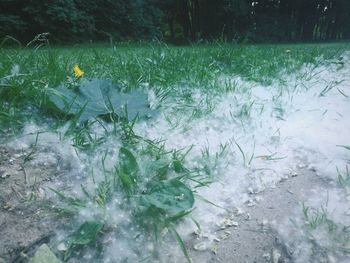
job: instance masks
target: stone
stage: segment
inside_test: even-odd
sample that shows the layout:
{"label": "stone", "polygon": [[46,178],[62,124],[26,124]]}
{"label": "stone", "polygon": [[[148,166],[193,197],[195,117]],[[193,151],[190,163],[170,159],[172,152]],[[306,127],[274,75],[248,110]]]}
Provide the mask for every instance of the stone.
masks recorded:
{"label": "stone", "polygon": [[29,260],[29,263],[61,263],[61,261],[57,258],[46,244],[44,244],[40,246],[33,257]]}
{"label": "stone", "polygon": [[200,242],[202,243],[199,243],[195,245],[194,244],[194,249],[197,251],[203,251],[207,250],[207,247],[205,243],[204,242]]}

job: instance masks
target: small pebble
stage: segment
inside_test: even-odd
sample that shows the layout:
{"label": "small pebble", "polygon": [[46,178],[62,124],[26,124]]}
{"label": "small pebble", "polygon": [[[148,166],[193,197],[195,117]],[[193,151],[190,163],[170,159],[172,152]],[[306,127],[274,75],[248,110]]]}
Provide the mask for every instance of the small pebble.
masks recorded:
{"label": "small pebble", "polygon": [[202,243],[199,243],[195,245],[194,245],[193,249],[194,247],[194,250],[199,251],[203,251],[207,250],[207,246],[204,242],[200,242]]}

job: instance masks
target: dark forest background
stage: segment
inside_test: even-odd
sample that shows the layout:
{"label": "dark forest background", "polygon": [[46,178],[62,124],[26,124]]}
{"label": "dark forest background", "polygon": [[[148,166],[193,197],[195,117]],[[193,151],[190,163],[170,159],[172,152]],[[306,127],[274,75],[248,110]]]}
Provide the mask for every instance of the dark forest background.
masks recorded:
{"label": "dark forest background", "polygon": [[112,41],[150,39],[156,39],[183,43],[193,41],[218,39],[227,41],[250,42],[270,42],[329,41],[350,39],[350,0],[225,0],[0,0],[0,38],[9,35],[21,41],[30,41],[36,34],[47,32],[51,35],[50,39],[59,42]]}

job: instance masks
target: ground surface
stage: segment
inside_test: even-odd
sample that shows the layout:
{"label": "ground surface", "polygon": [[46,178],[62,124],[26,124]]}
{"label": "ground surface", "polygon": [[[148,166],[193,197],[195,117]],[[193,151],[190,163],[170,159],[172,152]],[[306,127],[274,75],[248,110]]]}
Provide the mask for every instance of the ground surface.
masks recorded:
{"label": "ground surface", "polygon": [[[326,181],[321,178],[313,171],[301,169],[290,177],[276,184],[275,188],[270,188],[259,194],[251,194],[251,197],[259,200],[253,207],[245,206],[237,213],[230,214],[239,225],[216,231],[221,241],[215,243],[211,250],[201,251],[191,250],[191,256],[194,262],[232,262],[261,263],[266,262],[281,263],[293,262],[292,257],[293,252],[283,242],[275,229],[281,223],[289,219],[293,219],[293,214],[296,209],[301,209],[301,204],[307,201],[314,188],[327,185]],[[31,202],[23,202],[25,197],[29,194],[41,194],[37,190],[33,191],[33,182],[26,181],[23,169],[21,164],[23,160],[23,153],[17,153],[1,148],[2,155],[0,170],[2,174],[1,189],[1,205],[0,230],[1,241],[0,252],[1,258],[8,262],[25,262],[27,258],[32,255],[39,245],[47,243],[54,234],[54,230],[61,222],[47,215],[43,217],[44,211]],[[39,188],[45,185],[45,181],[53,180],[58,173],[51,168],[36,170],[29,162],[26,166],[27,176],[40,175],[35,182],[35,187]],[[196,239],[189,241],[193,247],[196,243]],[[318,258],[324,251],[316,251]]]}
{"label": "ground surface", "polygon": [[291,177],[276,184],[276,187],[267,189],[263,192],[257,195],[260,200],[257,204],[251,207],[245,206],[242,211],[242,214],[234,217],[239,226],[220,231],[222,237],[229,233],[223,240],[217,243],[216,253],[211,252],[195,252],[194,262],[232,262],[261,263],[265,262],[282,263],[293,262],[292,257],[293,251],[287,248],[275,228],[286,220],[293,219],[293,215],[296,209],[301,209],[302,203],[307,201],[313,189],[326,183],[322,179],[318,177],[314,171],[302,169]]}
{"label": "ground surface", "polygon": [[[194,262],[291,262],[291,255],[294,251],[289,251],[273,228],[281,222],[291,217],[295,209],[301,209],[301,203],[306,201],[313,188],[326,183],[313,171],[302,169],[289,178],[277,183],[276,187],[268,189],[258,195],[251,193],[252,198],[257,197],[259,201],[252,207],[246,206],[237,214],[233,217],[238,226],[216,232],[221,240],[213,246],[213,251],[199,252],[195,250],[190,251]],[[29,160],[23,165],[23,160],[30,153],[26,152],[18,152],[2,147],[0,165],[1,178],[0,187],[1,212],[0,221],[0,233],[1,239],[0,256],[8,262],[21,262],[28,256],[33,254],[34,250],[41,244],[49,241],[50,237],[54,235],[54,230],[60,222],[49,216],[35,202],[27,200],[31,197],[36,200],[43,199],[45,182],[57,179],[61,174],[53,168],[58,165],[46,164],[34,164]],[[196,244],[196,240],[192,240],[193,244]]]}
{"label": "ground surface", "polygon": [[0,257],[7,262],[21,262],[26,261],[33,253],[38,246],[49,241],[54,234],[56,228],[63,222],[47,213],[40,201],[45,200],[45,195],[48,190],[45,183],[55,181],[59,178],[63,179],[62,173],[57,170],[58,163],[41,163],[33,162],[32,158],[35,159],[35,153],[30,151],[19,151],[6,147],[0,147],[0,223],[0,234],[1,238],[0,247]]}
{"label": "ground surface", "polygon": [[[78,46],[74,48],[0,49],[0,262],[27,262],[41,244],[46,244],[57,257],[68,262],[103,263],[148,262],[180,263],[189,262],[185,249],[194,263],[232,262],[323,263],[349,262],[350,250],[350,143],[348,133],[350,129],[350,49],[347,44],[313,45],[244,46],[219,44],[181,48],[162,45],[138,46]],[[135,93],[125,94],[126,100],[141,101],[142,107],[136,103],[129,110],[134,112],[150,110],[156,114],[133,120],[128,119],[125,107],[117,103],[122,93],[137,89]],[[85,75],[75,76],[71,69],[78,63]],[[64,96],[69,100],[68,105],[58,99]],[[106,99],[104,91],[115,95]],[[70,107],[77,100],[81,104]]]}

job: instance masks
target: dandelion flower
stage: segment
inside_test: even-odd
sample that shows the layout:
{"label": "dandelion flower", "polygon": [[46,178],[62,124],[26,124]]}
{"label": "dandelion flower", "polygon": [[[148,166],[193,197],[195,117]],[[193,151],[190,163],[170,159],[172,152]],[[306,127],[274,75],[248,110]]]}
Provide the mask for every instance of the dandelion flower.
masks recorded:
{"label": "dandelion flower", "polygon": [[74,71],[74,72],[75,77],[79,78],[77,77],[83,77],[84,73],[79,67],[77,64],[75,64],[73,69]]}

